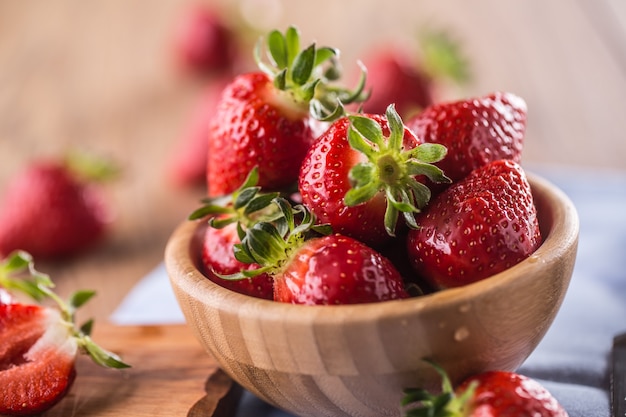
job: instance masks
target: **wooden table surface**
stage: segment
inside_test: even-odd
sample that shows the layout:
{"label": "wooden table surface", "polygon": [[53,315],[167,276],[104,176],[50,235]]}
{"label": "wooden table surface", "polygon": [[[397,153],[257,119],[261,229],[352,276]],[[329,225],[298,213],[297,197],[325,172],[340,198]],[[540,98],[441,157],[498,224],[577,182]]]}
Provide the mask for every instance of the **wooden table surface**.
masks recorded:
{"label": "wooden table surface", "polygon": [[[42,264],[39,268],[51,273],[62,295],[83,287],[95,289],[99,295],[86,306],[85,314],[105,321],[131,287],[161,261],[166,241],[174,227],[195,207],[205,190],[176,188],[166,181],[165,165],[204,81],[182,76],[172,66],[170,42],[173,23],[190,1],[170,0],[76,0],[18,1],[0,0],[0,192],[10,177],[32,158],[59,153],[68,147],[80,146],[109,156],[121,165],[124,175],[108,188],[118,215],[108,240],[95,250],[68,261]],[[419,28],[429,25],[447,30],[459,40],[472,65],[473,83],[454,95],[484,94],[494,90],[508,90],[525,97],[530,110],[524,162],[604,169],[626,170],[626,116],[626,3],[622,0],[530,0],[522,2],[494,0],[422,2],[407,0],[388,2],[384,12],[372,1],[354,0],[337,1],[223,0],[215,2],[229,18],[262,29],[296,24],[307,42],[314,40],[341,48],[343,65],[348,67],[367,50],[367,45],[392,39],[410,39]]]}

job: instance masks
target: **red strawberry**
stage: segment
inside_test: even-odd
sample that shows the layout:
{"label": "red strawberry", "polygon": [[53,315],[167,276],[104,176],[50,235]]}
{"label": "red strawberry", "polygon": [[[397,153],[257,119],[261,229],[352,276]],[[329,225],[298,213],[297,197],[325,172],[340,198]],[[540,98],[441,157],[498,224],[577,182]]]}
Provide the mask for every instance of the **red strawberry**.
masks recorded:
{"label": "red strawberry", "polygon": [[103,238],[111,218],[105,197],[95,183],[82,179],[64,163],[57,161],[37,161],[29,166],[9,184],[0,209],[0,254],[6,255],[17,249],[28,251],[34,256],[51,258],[72,255],[93,245]]}
{"label": "red strawberry", "polygon": [[[292,209],[285,199],[277,198],[276,202],[284,216],[273,222],[260,222],[248,229],[236,253],[238,259],[247,263],[256,263],[262,266],[256,270],[242,271],[234,277],[243,277],[266,272],[274,278],[274,301],[310,305],[328,305],[365,303],[404,298],[408,297],[402,278],[391,262],[373,249],[354,239],[337,234],[322,236],[307,235],[312,230],[317,230],[314,225],[316,220],[304,206],[299,205]],[[294,215],[302,215],[302,220],[296,219]]]}
{"label": "red strawberry", "polygon": [[542,241],[530,186],[521,165],[509,160],[500,160],[476,169],[464,179],[454,184],[433,199],[427,208],[415,217],[420,228],[409,231],[408,244],[409,257],[415,270],[436,288],[457,287],[486,278],[512,266],[529,256],[538,248]]}
{"label": "red strawberry", "polygon": [[[343,109],[340,105],[359,99],[362,87],[353,93],[339,88],[332,88],[327,84],[338,77],[334,61],[337,51],[330,48],[316,48],[314,44],[299,52],[299,35],[295,28],[289,28],[285,34],[273,30],[268,37],[268,49],[276,69],[262,62],[257,49],[257,60],[262,71],[239,75],[224,90],[216,112],[210,136],[207,176],[210,197],[227,194],[240,186],[248,172],[255,166],[259,166],[260,184],[264,189],[281,189],[294,185],[297,181],[300,164],[305,154],[320,132],[320,122],[316,119],[336,117]],[[324,64],[329,64],[329,68],[323,69]]]}
{"label": "red strawberry", "polygon": [[23,252],[17,252],[0,263],[0,285],[7,290],[19,290],[37,299],[52,298],[58,305],[58,309],[39,305],[14,302],[8,304],[0,303],[0,384],[3,394],[0,398],[0,415],[32,415],[40,413],[50,408],[66,395],[72,384],[76,375],[75,360],[80,350],[86,351],[99,365],[117,368],[128,367],[117,356],[98,347],[89,336],[92,322],[88,322],[79,329],[74,324],[74,311],[91,298],[94,293],[89,291],[76,292],[67,304],[51,291],[53,285],[48,276],[35,271],[30,255]]}
{"label": "red strawberry", "polygon": [[364,63],[368,70],[368,82],[366,86],[371,90],[370,96],[363,104],[362,108],[365,113],[383,114],[389,104],[394,103],[400,115],[408,115],[433,104],[433,79],[413,63],[405,50],[392,47],[384,47],[379,50],[373,51],[364,59]]}
{"label": "red strawberry", "polygon": [[34,305],[14,304],[0,305],[0,381],[3,388],[3,395],[0,401],[0,415],[31,415],[43,412],[58,402],[69,390],[76,374],[74,365],[78,350],[78,346],[75,340],[69,337],[68,332],[62,321],[58,311]]}
{"label": "red strawberry", "polygon": [[234,253],[234,246],[241,243],[237,230],[237,224],[231,223],[219,229],[212,227],[208,227],[205,234],[202,251],[202,259],[206,275],[213,281],[224,287],[236,292],[260,298],[269,299],[273,299],[273,279],[267,274],[235,280],[228,280],[220,278],[220,275],[231,275],[245,269],[253,269],[258,268],[258,264],[244,264],[236,259]]}
{"label": "red strawberry", "polygon": [[502,371],[488,371],[470,377],[453,390],[448,378],[442,369],[435,365],[438,371],[443,376],[442,393],[436,396],[419,389],[406,389],[403,405],[412,405],[406,409],[405,417],[429,416],[439,417],[568,417],[567,413],[554,397],[537,381],[517,373]]}
{"label": "red strawberry", "polygon": [[510,93],[496,92],[483,97],[469,99],[432,105],[406,122],[406,124],[423,142],[443,144],[448,150],[447,156],[437,164],[453,182],[462,179],[474,169],[499,159],[509,159],[520,163],[526,126],[526,116],[527,108],[523,99]]}
{"label": "red strawberry", "polygon": [[446,152],[441,146],[421,145],[411,131],[405,128],[393,106],[389,106],[386,117],[379,115],[365,115],[344,117],[334,122],[331,126],[310,149],[302,163],[299,180],[299,188],[303,201],[321,222],[330,224],[335,232],[353,237],[367,244],[379,247],[388,242],[395,233],[398,213],[402,212],[406,221],[412,225],[412,216],[424,206],[430,197],[430,192],[426,186],[416,180],[416,176],[424,174],[436,181],[445,181],[441,171],[429,163],[439,160]]}
{"label": "red strawberry", "polygon": [[213,10],[204,5],[196,4],[188,8],[177,23],[174,32],[174,41],[173,46],[176,59],[181,68],[191,73],[202,75],[217,71],[230,70],[234,63],[236,55],[236,35],[227,24],[225,19],[217,10]]}
{"label": "red strawberry", "polygon": [[398,46],[397,42],[383,45],[370,51],[363,61],[368,70],[368,79],[367,86],[371,92],[370,97],[362,105],[364,113],[383,114],[389,104],[394,104],[399,114],[406,117],[433,104],[439,93],[437,89],[445,79],[450,79],[459,84],[466,82],[469,78],[467,71],[467,65],[462,58],[458,46],[444,33],[429,32],[420,38],[421,59],[415,59],[413,51],[405,46]]}
{"label": "red strawberry", "polygon": [[221,277],[234,274],[244,270],[256,269],[259,265],[243,263],[236,259],[234,252],[235,246],[241,243],[240,235],[245,229],[262,220],[272,218],[275,212],[275,206],[270,205],[271,200],[276,197],[278,193],[261,193],[258,185],[258,169],[254,168],[249,174],[242,186],[232,193],[230,200],[224,199],[204,199],[205,205],[196,210],[189,216],[190,220],[202,219],[210,215],[204,238],[202,250],[202,259],[204,272],[210,280],[224,287],[236,292],[260,298],[273,299],[273,279],[266,274],[235,280],[228,280]]}
{"label": "red strawberry", "polygon": [[169,161],[168,170],[168,175],[174,186],[187,187],[198,185],[206,185],[207,156],[210,125],[216,110],[221,93],[226,83],[220,79],[212,82],[206,87],[191,113],[180,138],[177,142]]}

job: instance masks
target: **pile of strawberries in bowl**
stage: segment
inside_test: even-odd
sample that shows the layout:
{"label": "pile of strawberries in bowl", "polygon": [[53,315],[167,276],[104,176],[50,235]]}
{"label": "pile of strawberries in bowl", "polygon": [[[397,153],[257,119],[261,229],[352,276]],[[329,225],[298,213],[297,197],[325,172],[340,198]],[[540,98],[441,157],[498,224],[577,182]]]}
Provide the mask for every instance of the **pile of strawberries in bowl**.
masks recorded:
{"label": "pile of strawberries in bowl", "polygon": [[[509,377],[540,342],[557,312],[568,285],[575,259],[578,231],[576,211],[566,196],[548,181],[525,171],[521,164],[527,109],[523,99],[509,92],[496,92],[479,97],[431,104],[412,114],[399,114],[392,100],[381,114],[361,111],[369,96],[366,67],[354,90],[339,86],[338,50],[313,44],[301,49],[299,33],[293,26],[284,32],[272,31],[254,51],[260,70],[238,75],[224,88],[213,118],[208,140],[207,199],[173,234],[166,249],[165,262],[175,294],[188,323],[206,349],[237,382],[271,404],[302,416],[332,415],[375,416],[400,414],[403,394],[412,399],[407,414],[441,402],[430,397],[408,395],[414,386],[440,391],[442,377],[455,387],[466,379],[493,370]],[[567,415],[548,394],[552,413],[540,415]],[[449,395],[448,412],[460,396]]]}

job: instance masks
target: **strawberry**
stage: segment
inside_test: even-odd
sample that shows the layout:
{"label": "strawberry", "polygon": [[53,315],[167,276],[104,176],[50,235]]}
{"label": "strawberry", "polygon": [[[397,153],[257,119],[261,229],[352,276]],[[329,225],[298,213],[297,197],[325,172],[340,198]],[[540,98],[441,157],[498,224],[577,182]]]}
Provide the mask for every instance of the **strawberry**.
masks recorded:
{"label": "strawberry", "polygon": [[[34,256],[50,258],[56,258],[75,254],[101,241],[111,220],[111,214],[105,197],[102,192],[92,180],[83,179],[65,162],[55,160],[47,161],[34,161],[10,182],[0,208],[0,254],[7,255],[15,250],[21,249],[29,252]],[[97,174],[108,175],[109,171]]]}
{"label": "strawberry", "polygon": [[269,299],[273,299],[273,279],[267,274],[262,274],[258,276],[244,278],[240,280],[227,280],[220,278],[220,275],[227,275],[236,273],[244,269],[249,269],[258,268],[257,264],[245,264],[237,260],[234,255],[234,246],[241,243],[237,230],[237,224],[231,223],[219,229],[210,226],[206,230],[202,250],[202,260],[205,273],[211,281],[215,282],[224,287],[236,292],[260,298]]}
{"label": "strawberry", "polygon": [[497,370],[484,372],[471,376],[464,381],[454,390],[445,372],[439,366],[432,364],[442,376],[442,393],[438,395],[433,395],[421,389],[407,388],[403,402],[406,412],[404,417],[418,417],[422,416],[445,417],[568,417],[567,413],[559,403],[555,397],[538,382],[526,376],[517,373]]}
{"label": "strawberry", "polygon": [[334,231],[362,241],[367,244],[379,247],[390,241],[396,232],[398,214],[402,213],[406,222],[414,228],[413,216],[430,200],[430,190],[415,178],[420,175],[425,175],[437,182],[446,180],[441,171],[430,163],[441,159],[446,151],[441,145],[420,144],[418,138],[404,126],[400,117],[391,104],[385,116],[377,115],[346,116],[335,121],[330,127],[309,150],[302,163],[299,179],[299,188],[303,201],[321,222],[330,224]]}
{"label": "strawberry", "polygon": [[420,39],[419,45],[422,56],[420,60],[414,59],[411,49],[404,46],[398,46],[397,42],[385,44],[369,51],[363,61],[368,70],[367,86],[371,92],[369,98],[363,104],[362,108],[364,113],[383,114],[389,104],[393,103],[401,116],[406,117],[433,104],[436,100],[439,93],[437,87],[447,78],[460,85],[468,81],[469,77],[466,63],[461,56],[458,46],[451,38],[444,33],[434,32],[426,32]]}
{"label": "strawberry", "polygon": [[42,412],[50,408],[66,395],[72,384],[76,374],[74,364],[77,353],[77,343],[67,337],[67,331],[57,311],[39,306],[19,304],[0,305],[0,378],[3,388],[3,398],[0,402],[0,413],[4,415],[31,415]]}
{"label": "strawberry", "polygon": [[188,7],[180,17],[175,26],[173,36],[173,51],[177,62],[181,69],[191,74],[204,75],[220,71],[231,70],[235,63],[237,43],[236,34],[228,25],[225,19],[218,11],[201,4],[196,4]]}
{"label": "strawberry", "polygon": [[230,193],[241,185],[249,171],[255,166],[259,166],[260,184],[264,189],[282,189],[294,185],[297,181],[300,164],[305,154],[320,132],[321,120],[336,118],[343,110],[342,105],[361,99],[362,84],[353,92],[328,84],[339,77],[335,59],[338,51],[329,47],[318,48],[313,44],[299,52],[299,33],[292,27],[283,34],[277,31],[271,32],[267,38],[267,49],[274,66],[261,62],[261,44],[257,45],[256,56],[261,71],[242,74],[236,77],[225,88],[216,111],[210,134],[207,176],[209,196],[218,196]]}
{"label": "strawberry", "polygon": [[235,280],[224,280],[221,276],[234,274],[242,270],[258,268],[259,265],[242,263],[234,257],[234,246],[241,243],[243,228],[247,228],[259,221],[272,219],[275,211],[270,203],[273,198],[277,197],[278,193],[262,193],[258,185],[258,170],[256,166],[249,174],[242,186],[233,193],[230,199],[220,198],[221,199],[208,198],[203,200],[205,204],[196,210],[189,216],[190,220],[203,219],[210,215],[203,242],[202,253],[203,272],[210,280],[224,287],[236,292],[260,298],[273,299],[273,279],[267,274]]}
{"label": "strawberry", "polygon": [[253,270],[245,270],[226,278],[234,279],[266,273],[274,278],[274,300],[293,304],[318,305],[357,304],[404,298],[408,297],[401,276],[390,261],[368,246],[352,238],[338,234],[329,234],[326,226],[315,226],[316,220],[304,205],[291,206],[285,199],[279,197],[274,200],[283,215],[272,222],[258,222],[248,229],[240,244],[236,246],[235,256],[243,262],[260,264],[260,268]]}
{"label": "strawberry", "polygon": [[453,182],[462,179],[474,169],[499,159],[509,159],[520,163],[525,132],[527,107],[523,99],[513,94],[504,92],[496,92],[485,96],[450,102],[434,104],[408,120],[406,124],[423,142],[443,144],[448,150],[447,156],[437,164]]}
{"label": "strawberry", "polygon": [[38,304],[29,304],[14,302],[7,304],[0,303],[0,385],[4,394],[0,398],[0,415],[34,415],[49,409],[67,394],[76,376],[75,361],[79,351],[86,351],[99,365],[115,368],[129,367],[120,358],[96,345],[89,336],[92,324],[91,320],[78,329],[74,322],[74,312],[95,294],[90,291],[81,291],[74,294],[67,303],[51,291],[53,284],[47,275],[38,272],[34,268],[31,256],[24,252],[15,252],[0,263],[0,286],[8,290],[19,290],[40,301],[47,298],[51,299],[57,303],[58,308],[49,307]]}
{"label": "strawberry", "polygon": [[538,248],[542,241],[531,189],[522,167],[512,160],[498,160],[472,171],[467,177],[451,186],[433,199],[429,206],[415,217],[420,227],[410,231],[407,240],[409,258],[414,269],[434,287],[440,289],[465,285],[493,275],[516,264],[530,255]]}
{"label": "strawberry", "polygon": [[213,81],[206,86],[191,112],[182,133],[175,146],[169,160],[167,174],[173,184],[180,187],[206,186],[206,177],[209,129],[222,90],[227,83],[219,78]]}

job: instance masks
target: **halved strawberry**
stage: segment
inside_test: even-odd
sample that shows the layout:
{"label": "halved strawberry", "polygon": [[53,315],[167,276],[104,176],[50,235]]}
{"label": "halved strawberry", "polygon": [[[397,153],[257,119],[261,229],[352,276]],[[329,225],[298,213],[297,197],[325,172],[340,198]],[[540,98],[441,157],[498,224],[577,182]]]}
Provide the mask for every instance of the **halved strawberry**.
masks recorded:
{"label": "halved strawberry", "polygon": [[367,244],[379,247],[390,241],[396,232],[398,215],[402,213],[405,222],[415,228],[413,217],[430,199],[430,190],[422,183],[417,180],[418,176],[426,175],[436,182],[446,181],[446,177],[432,163],[441,159],[445,154],[445,149],[441,145],[421,144],[416,136],[404,126],[400,117],[392,105],[388,107],[386,115],[357,115],[344,117],[334,122],[330,127],[309,150],[302,163],[299,179],[299,188],[303,201],[321,222],[330,224],[334,231],[360,240]]}
{"label": "halved strawberry", "polygon": [[224,90],[216,111],[209,138],[207,178],[209,196],[217,196],[231,193],[241,185],[249,171],[255,166],[259,167],[259,185],[266,189],[284,189],[296,184],[301,162],[308,149],[325,127],[320,121],[336,118],[343,112],[343,104],[361,100],[364,79],[354,92],[330,85],[339,75],[335,59],[339,51],[328,47],[316,47],[314,43],[301,51],[299,32],[291,26],[284,34],[273,30],[267,37],[267,48],[271,64],[263,63],[260,43],[256,50],[256,57],[261,71],[238,75]]}
{"label": "halved strawberry", "polygon": [[35,270],[31,256],[24,252],[16,252],[0,263],[0,286],[7,291],[20,291],[38,300],[49,298],[56,302],[58,308],[16,302],[0,303],[0,385],[2,389],[0,400],[0,415],[32,415],[40,413],[50,408],[66,395],[75,378],[75,360],[79,352],[83,351],[89,354],[95,362],[103,366],[118,368],[128,367],[120,358],[96,345],[90,337],[92,320],[77,328],[74,322],[74,312],[95,294],[90,291],[80,291],[74,294],[67,303],[62,300],[50,289],[54,286],[48,276]]}
{"label": "halved strawberry", "polygon": [[3,393],[0,403],[0,414],[17,415],[31,415],[45,411],[58,402],[71,387],[76,373],[74,366],[78,350],[77,342],[70,335],[66,326],[57,310],[35,305],[17,304],[0,305],[0,383]]}
{"label": "halved strawberry", "polygon": [[476,169],[462,180],[452,185],[433,199],[429,205],[415,217],[420,227],[409,231],[407,243],[410,261],[416,272],[434,287],[440,289],[465,285],[493,275],[514,265],[532,254],[539,246],[542,240],[532,193],[525,172],[519,164],[510,160],[498,160]]}

